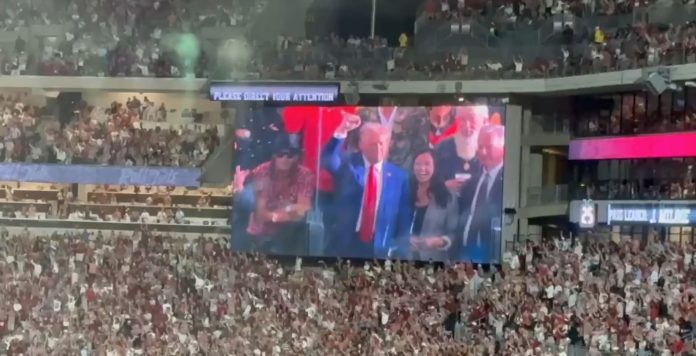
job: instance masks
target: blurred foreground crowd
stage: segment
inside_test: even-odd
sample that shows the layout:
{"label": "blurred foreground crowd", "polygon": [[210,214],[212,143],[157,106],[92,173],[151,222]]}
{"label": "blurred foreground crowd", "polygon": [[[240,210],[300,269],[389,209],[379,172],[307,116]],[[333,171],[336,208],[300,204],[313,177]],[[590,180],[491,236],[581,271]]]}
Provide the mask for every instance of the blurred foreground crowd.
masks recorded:
{"label": "blurred foreground crowd", "polygon": [[131,233],[104,232],[65,233],[42,236],[27,230],[14,234],[3,232],[0,239],[0,278],[5,287],[0,296],[0,348],[9,355],[137,355],[141,354],[214,355],[486,355],[575,355],[579,354],[684,355],[693,350],[692,323],[696,318],[694,247],[675,245],[654,240],[638,241],[572,243],[563,239],[536,244],[529,242],[515,254],[508,253],[500,269],[485,270],[465,263],[442,267],[429,265],[420,268],[405,262],[366,263],[358,266],[343,260],[332,266],[303,267],[301,258],[292,267],[262,256],[231,253],[226,240],[176,237],[143,230]]}
{"label": "blurred foreground crowd", "polygon": [[[164,103],[157,105],[145,97],[142,101],[134,97],[125,103],[113,102],[109,108],[99,108],[84,102],[79,103],[70,120],[59,121],[55,112],[25,103],[21,94],[0,96],[0,110],[2,125],[0,129],[0,162],[23,162],[46,163],[156,166],[200,166],[221,141],[215,126],[208,127],[198,126],[194,128],[184,125],[177,128],[166,124],[167,110]],[[157,123],[166,128],[155,125],[144,125],[148,122]]]}

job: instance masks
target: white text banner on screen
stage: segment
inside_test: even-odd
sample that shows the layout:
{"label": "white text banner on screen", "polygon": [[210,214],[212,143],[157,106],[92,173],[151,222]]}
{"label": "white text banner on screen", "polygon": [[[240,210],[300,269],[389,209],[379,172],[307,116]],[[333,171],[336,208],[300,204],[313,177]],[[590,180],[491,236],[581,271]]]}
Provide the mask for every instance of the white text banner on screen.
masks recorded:
{"label": "white text banner on screen", "polygon": [[211,83],[210,88],[210,98],[215,101],[239,101],[246,102],[255,101],[285,103],[332,103],[338,99],[339,91],[339,84],[313,85],[273,85],[255,84],[256,85],[245,84]]}

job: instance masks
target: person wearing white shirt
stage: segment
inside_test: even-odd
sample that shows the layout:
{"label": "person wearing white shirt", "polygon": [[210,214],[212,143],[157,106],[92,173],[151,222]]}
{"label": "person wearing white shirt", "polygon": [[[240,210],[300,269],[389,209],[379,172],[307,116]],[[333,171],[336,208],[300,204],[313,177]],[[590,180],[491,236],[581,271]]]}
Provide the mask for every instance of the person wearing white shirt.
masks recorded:
{"label": "person wearing white shirt", "polygon": [[185,216],[182,210],[180,209],[178,209],[175,214],[175,221],[177,224],[181,224],[185,222],[184,221]]}
{"label": "person wearing white shirt", "polygon": [[30,144],[30,153],[31,161],[33,162],[37,162],[40,160],[42,153],[42,151],[40,147],[38,146],[34,146]]}
{"label": "person wearing white shirt", "polygon": [[84,218],[84,214],[81,211],[77,210],[69,214],[68,219],[69,220],[81,220]]}
{"label": "person wearing white shirt", "polygon": [[147,211],[143,211],[140,215],[139,220],[140,222],[145,223],[149,223],[151,218],[150,214]]}
{"label": "person wearing white shirt", "polygon": [[158,223],[166,223],[168,219],[167,220],[167,215],[165,211],[164,210],[160,210],[157,214],[157,217]]}
{"label": "person wearing white shirt", "polygon": [[573,290],[568,298],[568,307],[573,308],[577,303],[578,294],[577,293],[575,290]]}
{"label": "person wearing white shirt", "polygon": [[630,299],[626,304],[625,311],[627,315],[632,315],[636,305],[635,301],[632,299]]}
{"label": "person wearing white shirt", "polygon": [[658,268],[654,266],[651,272],[649,280],[651,286],[657,283],[659,279],[659,275]]}
{"label": "person wearing white shirt", "polygon": [[60,163],[65,163],[65,161],[68,157],[68,155],[63,150],[58,147],[53,147],[53,151],[55,152],[56,156],[56,160]]}
{"label": "person wearing white shirt", "polygon": [[469,58],[468,53],[464,48],[462,51],[461,49],[458,55],[459,63],[462,67],[467,67],[468,65]]}
{"label": "person wearing white shirt", "polygon": [[553,285],[549,285],[545,290],[547,299],[553,299],[555,296],[555,288]]}
{"label": "person wearing white shirt", "polygon": [[522,58],[523,57],[516,56],[518,57],[513,57],[514,67],[515,72],[518,73],[522,73],[523,69],[524,62]]}
{"label": "person wearing white shirt", "polygon": [[441,0],[441,12],[444,13],[448,13],[450,10],[449,2],[447,0],[443,0],[442,2]]}
{"label": "person wearing white shirt", "polygon": [[687,251],[684,255],[684,265],[687,267],[691,265],[692,261],[692,259],[693,255],[691,251]]}
{"label": "person wearing white shirt", "polygon": [[496,62],[492,61],[488,60],[490,61],[486,61],[486,66],[489,70],[494,71],[498,71],[502,69],[503,67],[503,66],[500,62]]}

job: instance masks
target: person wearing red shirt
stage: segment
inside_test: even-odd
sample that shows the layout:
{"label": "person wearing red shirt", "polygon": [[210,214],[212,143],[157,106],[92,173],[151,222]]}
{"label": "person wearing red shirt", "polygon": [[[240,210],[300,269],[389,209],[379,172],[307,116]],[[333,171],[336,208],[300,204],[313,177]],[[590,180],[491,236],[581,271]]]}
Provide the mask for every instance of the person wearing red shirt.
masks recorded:
{"label": "person wearing red shirt", "polygon": [[680,338],[676,337],[671,347],[671,351],[673,355],[677,355],[685,351],[685,345],[684,341]]}
{"label": "person wearing red shirt", "polygon": [[228,303],[226,299],[219,299],[217,303],[217,319],[220,320],[224,318],[224,316],[228,314],[229,307]]}
{"label": "person wearing red shirt", "polygon": [[428,16],[429,19],[433,19],[436,15],[438,8],[439,4],[437,0],[426,0],[425,7],[425,12]]}
{"label": "person wearing red shirt", "polygon": [[649,313],[650,319],[654,321],[655,320],[658,318],[659,314],[659,306],[657,302],[653,301],[651,301],[649,305]]}

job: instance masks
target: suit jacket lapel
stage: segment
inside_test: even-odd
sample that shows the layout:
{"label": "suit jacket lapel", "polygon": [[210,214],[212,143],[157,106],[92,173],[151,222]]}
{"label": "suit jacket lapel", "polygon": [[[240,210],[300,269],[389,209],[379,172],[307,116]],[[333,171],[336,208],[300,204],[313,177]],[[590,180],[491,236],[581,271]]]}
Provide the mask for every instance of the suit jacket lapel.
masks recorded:
{"label": "suit jacket lapel", "polygon": [[501,195],[502,190],[503,180],[503,171],[501,170],[498,174],[495,181],[493,185],[492,184],[491,192],[489,195],[489,200],[491,197],[496,200],[492,201],[496,204],[500,204],[499,200],[502,199],[502,193]]}
{"label": "suit jacket lapel", "polygon": [[[503,178],[502,175],[503,171],[500,170],[493,179],[493,181],[486,182],[481,186],[479,194],[483,193],[487,203],[491,201],[495,202],[496,200],[491,199],[498,199],[500,196],[499,192],[502,185]],[[488,187],[490,183],[490,191]],[[482,174],[485,173],[482,169]]]}
{"label": "suit jacket lapel", "polygon": [[358,153],[354,153],[351,158],[351,169],[354,176],[358,185],[363,189],[365,184],[365,173],[366,169],[364,163],[362,155]]}
{"label": "suit jacket lapel", "polygon": [[385,162],[382,166],[381,177],[381,188],[379,200],[378,212],[378,216],[385,216],[383,211],[386,207],[388,203],[387,187],[394,187],[393,179],[393,175],[389,165]]}

